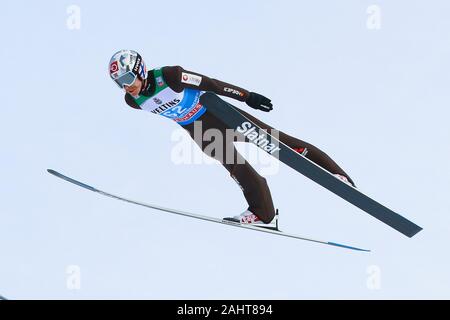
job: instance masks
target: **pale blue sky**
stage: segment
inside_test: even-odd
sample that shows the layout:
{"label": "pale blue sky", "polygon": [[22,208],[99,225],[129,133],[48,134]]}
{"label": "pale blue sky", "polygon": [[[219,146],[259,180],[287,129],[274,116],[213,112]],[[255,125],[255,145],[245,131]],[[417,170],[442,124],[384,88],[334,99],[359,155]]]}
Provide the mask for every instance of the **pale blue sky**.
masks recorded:
{"label": "pale blue sky", "polygon": [[[3,66],[0,118],[1,155],[0,248],[0,294],[11,299],[87,299],[110,298],[165,299],[332,299],[450,298],[450,261],[447,247],[450,240],[450,161],[449,138],[450,22],[448,1],[233,1],[203,1],[159,1],[109,2],[77,1],[4,2],[0,11],[1,59]],[[262,93],[274,101],[274,112],[264,113],[249,108],[244,104],[234,103],[276,127],[322,148],[347,170],[362,191],[421,225],[425,230],[410,240],[281,164],[278,174],[267,176],[274,200],[281,213],[281,225],[286,231],[372,249],[372,254],[360,253],[252,232],[175,216],[123,203],[85,191],[50,176],[45,170],[49,167],[108,191],[150,203],[217,217],[239,214],[247,206],[239,188],[220,165],[176,165],[171,161],[172,133],[179,127],[169,120],[126,107],[122,93],[109,78],[107,65],[111,54],[124,47],[140,51],[149,67],[177,65]],[[81,30],[68,30],[66,7],[74,4],[81,8]],[[368,6],[379,5],[382,15],[380,31],[366,28]],[[67,266],[79,266],[81,273],[81,289],[67,289]],[[373,291],[369,270],[380,270],[380,287]]]}

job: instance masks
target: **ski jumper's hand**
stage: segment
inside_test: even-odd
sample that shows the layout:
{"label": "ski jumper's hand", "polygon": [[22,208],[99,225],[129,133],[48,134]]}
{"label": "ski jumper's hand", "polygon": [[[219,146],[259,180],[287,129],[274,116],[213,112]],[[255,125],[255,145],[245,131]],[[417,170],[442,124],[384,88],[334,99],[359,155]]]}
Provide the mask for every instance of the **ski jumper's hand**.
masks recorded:
{"label": "ski jumper's hand", "polygon": [[273,109],[272,105],[271,100],[264,96],[254,92],[250,92],[249,96],[248,97],[245,102],[249,106],[255,109],[261,110],[267,112],[271,111]]}

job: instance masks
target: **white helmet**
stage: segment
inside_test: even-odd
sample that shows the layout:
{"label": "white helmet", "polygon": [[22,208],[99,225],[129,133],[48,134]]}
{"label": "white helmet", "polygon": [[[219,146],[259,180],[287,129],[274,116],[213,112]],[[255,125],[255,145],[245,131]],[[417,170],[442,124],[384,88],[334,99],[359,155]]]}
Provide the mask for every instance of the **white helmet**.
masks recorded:
{"label": "white helmet", "polygon": [[132,50],[120,50],[113,55],[110,60],[109,65],[109,72],[111,77],[121,89],[125,85],[129,86],[133,84],[138,77],[141,80],[145,80],[147,77],[147,71],[146,66],[140,54]]}

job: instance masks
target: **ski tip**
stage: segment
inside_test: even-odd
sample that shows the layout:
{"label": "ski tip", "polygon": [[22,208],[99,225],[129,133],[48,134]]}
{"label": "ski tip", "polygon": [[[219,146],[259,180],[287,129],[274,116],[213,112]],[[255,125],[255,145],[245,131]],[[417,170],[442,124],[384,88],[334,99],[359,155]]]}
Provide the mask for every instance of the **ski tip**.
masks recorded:
{"label": "ski tip", "polygon": [[47,172],[57,177],[72,183],[86,189],[96,192],[97,192],[100,191],[93,187],[76,180],[66,176],[52,169],[47,169]]}
{"label": "ski tip", "polygon": [[345,245],[337,243],[331,242],[326,243],[333,246],[334,246],[348,249],[353,250],[365,252],[371,252],[371,250],[364,249],[350,246]]}

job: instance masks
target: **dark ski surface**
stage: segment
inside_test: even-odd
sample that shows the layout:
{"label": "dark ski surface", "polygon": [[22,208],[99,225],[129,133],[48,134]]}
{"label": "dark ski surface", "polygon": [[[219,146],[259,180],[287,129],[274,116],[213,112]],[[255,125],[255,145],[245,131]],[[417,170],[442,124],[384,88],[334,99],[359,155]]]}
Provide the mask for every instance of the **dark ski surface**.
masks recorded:
{"label": "dark ski surface", "polygon": [[265,135],[270,142],[277,144],[280,149],[270,154],[278,159],[285,164],[349,202],[408,237],[412,237],[423,229],[399,214],[393,211],[369,197],[357,189],[343,182],[328,172],[305,157],[301,155],[269,134],[243,115],[230,104],[221,99],[213,93],[207,92],[201,96],[200,102],[205,106],[207,110],[226,123],[228,127],[236,130],[243,127],[241,126],[248,121],[257,132]]}

